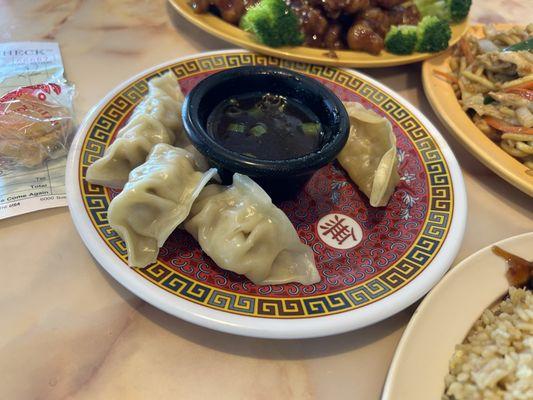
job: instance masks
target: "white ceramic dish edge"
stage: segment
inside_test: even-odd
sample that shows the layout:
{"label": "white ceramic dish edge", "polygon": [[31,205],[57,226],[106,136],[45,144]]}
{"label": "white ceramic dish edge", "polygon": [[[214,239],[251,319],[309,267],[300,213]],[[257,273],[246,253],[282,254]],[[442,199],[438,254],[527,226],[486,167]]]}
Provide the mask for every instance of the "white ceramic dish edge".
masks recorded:
{"label": "white ceramic dish edge", "polygon": [[[70,150],[67,165],[66,183],[68,204],[75,225],[86,246],[101,265],[119,282],[142,299],[168,313],[193,323],[212,329],[228,333],[255,337],[284,339],[305,338],[327,336],[361,328],[385,319],[403,310],[428,292],[440,279],[449,268],[458,252],[464,233],[466,220],[467,206],[466,194],[462,174],[456,159],[447,143],[435,127],[410,103],[383,85],[361,73],[355,73],[403,103],[422,123],[431,133],[447,161],[452,180],[454,195],[454,204],[453,217],[446,240],[430,265],[408,285],[380,301],[352,311],[329,316],[305,319],[279,320],[242,316],[218,311],[183,300],[160,289],[131,270],[117,265],[117,257],[101,240],[95,231],[82,203],[78,178],[78,162],[83,141],[93,118],[108,101],[126,86],[150,72],[198,56],[191,55],[163,63],[145,70],[117,86],[102,99],[88,114],[79,128]],[[223,51],[203,52],[202,56],[220,53]],[[241,52],[244,50],[225,50],[223,53]],[[355,71],[345,70],[353,75]]]}

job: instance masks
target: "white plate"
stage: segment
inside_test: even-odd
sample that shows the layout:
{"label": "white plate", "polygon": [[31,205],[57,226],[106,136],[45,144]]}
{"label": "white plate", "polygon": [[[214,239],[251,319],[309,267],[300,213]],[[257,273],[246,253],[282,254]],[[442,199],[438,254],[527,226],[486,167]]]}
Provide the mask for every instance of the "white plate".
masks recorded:
{"label": "white plate", "polygon": [[[452,263],[462,240],[466,217],[466,196],[461,172],[453,153],[435,127],[415,108],[394,92],[368,77],[354,71],[297,63],[238,50],[200,54],[169,62],[144,71],[111,91],[85,119],[72,145],[68,160],[66,181],[68,202],[74,222],[84,242],[98,262],[120,283],[147,302],[173,315],[209,328],[241,335],[274,338],[298,338],[330,335],[367,326],[397,313],[417,300],[436,284]],[[302,222],[301,214],[308,214],[309,203],[299,209],[300,199],[293,206],[292,218],[300,222],[296,227],[303,240],[313,245],[318,258],[329,260],[329,266],[318,266],[323,278],[318,286],[304,287],[293,284],[259,288],[217,268],[201,252],[197,245],[187,234],[178,232],[172,236],[176,246],[189,246],[170,255],[181,261],[170,266],[163,260],[141,271],[127,267],[123,244],[107,223],[106,208],[110,198],[108,192],[86,183],[83,170],[101,155],[121,123],[146,92],[146,80],[169,69],[177,75],[184,90],[190,89],[205,74],[235,66],[256,64],[280,66],[293,69],[321,80],[345,99],[357,99],[390,119],[399,138],[398,147],[404,148],[401,172],[407,174],[387,208],[370,210],[366,199],[340,169],[331,165],[321,170],[331,191],[320,189],[322,182],[316,175],[301,196],[308,196],[313,190],[320,202],[320,212],[331,206],[326,215],[344,214],[364,226],[362,242],[351,249],[340,250],[329,247],[331,243],[321,239],[316,222],[323,216],[317,212]],[[203,268],[198,279],[182,266],[191,255]],[[204,280],[216,273],[216,285]]]}
{"label": "white plate", "polygon": [[[405,331],[398,346],[389,371],[381,400],[395,400],[402,399],[417,400],[440,399],[445,388],[444,379],[448,371],[448,364],[456,345],[462,343],[472,326],[486,308],[505,295],[509,287],[505,275],[507,268],[505,260],[493,254],[491,250],[492,245],[477,252],[461,262],[428,294],[416,311]],[[533,259],[533,232],[503,240],[495,244],[512,253],[529,260]]]}

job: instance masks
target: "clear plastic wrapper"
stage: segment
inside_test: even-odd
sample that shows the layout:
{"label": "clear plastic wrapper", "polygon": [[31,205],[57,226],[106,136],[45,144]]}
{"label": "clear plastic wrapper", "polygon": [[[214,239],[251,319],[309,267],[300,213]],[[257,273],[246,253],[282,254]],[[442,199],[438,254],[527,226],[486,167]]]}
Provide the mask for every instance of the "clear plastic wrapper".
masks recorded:
{"label": "clear plastic wrapper", "polygon": [[72,113],[74,88],[64,77],[65,72],[58,43],[38,41],[39,42],[0,42],[0,220],[6,218],[42,209],[66,205],[65,178],[66,155],[74,129],[74,119]]}
{"label": "clear plastic wrapper", "polygon": [[72,104],[74,88],[62,79],[55,83],[50,82],[29,86],[19,87],[4,94],[0,99],[0,168],[4,169],[33,168],[40,167],[48,160],[66,156],[74,128]]}

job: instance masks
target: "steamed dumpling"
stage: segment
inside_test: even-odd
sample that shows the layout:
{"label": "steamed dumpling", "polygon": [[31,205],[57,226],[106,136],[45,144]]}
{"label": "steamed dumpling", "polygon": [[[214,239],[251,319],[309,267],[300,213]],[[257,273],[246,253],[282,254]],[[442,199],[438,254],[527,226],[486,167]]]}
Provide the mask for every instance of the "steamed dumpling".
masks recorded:
{"label": "steamed dumpling", "polygon": [[150,89],[157,89],[161,90],[166,94],[178,102],[183,103],[184,97],[180,89],[178,83],[176,76],[172,72],[168,72],[162,75],[151,79],[148,84]]}
{"label": "steamed dumpling", "polygon": [[86,177],[89,182],[113,188],[122,188],[127,181],[130,171],[144,162],[148,154],[155,144],[160,143],[164,143],[169,144],[174,142],[174,136],[169,134],[169,131],[156,119],[149,115],[138,114],[133,116],[126,126],[118,133],[117,138],[113,143],[106,151],[103,157],[92,164],[87,171]]}
{"label": "steamed dumpling", "polygon": [[154,78],[148,83],[149,91],[147,96],[135,109],[127,125],[118,132],[116,140],[106,149],[103,157],[95,162],[88,168],[86,177],[89,182],[114,188],[122,188],[127,181],[129,172],[136,167],[144,163],[149,152],[157,143],[174,144],[178,142],[184,142],[184,136],[181,118],[181,109],[183,102],[183,95],[179,87],[177,79],[173,73],[169,72],[159,77]]}
{"label": "steamed dumpling", "polygon": [[144,267],[156,261],[159,249],[164,243],[173,230],[186,218],[194,201],[202,189],[216,173],[216,169],[211,169],[206,172],[199,170],[192,154],[183,149],[164,144],[157,144],[151,151],[145,163],[131,171],[129,179],[123,190],[110,204],[108,211],[108,218],[110,225],[126,243],[128,254],[129,266]]}
{"label": "steamed dumpling", "polygon": [[295,229],[285,214],[271,202],[270,198],[263,189],[247,176],[234,173],[233,184],[229,186],[211,185],[204,189],[192,207],[190,215],[185,224],[185,228],[199,243],[204,252],[213,259],[219,267],[244,275],[257,285],[297,282],[308,285],[319,281],[320,277],[316,268],[312,249],[301,242]]}
{"label": "steamed dumpling", "polygon": [[172,72],[168,72],[163,75],[151,79],[148,83],[148,93],[146,97],[134,110],[133,115],[143,114],[152,116],[161,122],[170,133],[174,135],[174,139],[182,134],[182,124],[181,111],[184,99],[176,77]]}
{"label": "steamed dumpling", "polygon": [[344,103],[350,119],[351,126],[349,137],[345,146],[338,156],[339,162],[359,188],[369,199],[371,206],[376,207],[386,206],[399,180],[396,141],[390,122],[372,111],[366,109],[357,102]]}

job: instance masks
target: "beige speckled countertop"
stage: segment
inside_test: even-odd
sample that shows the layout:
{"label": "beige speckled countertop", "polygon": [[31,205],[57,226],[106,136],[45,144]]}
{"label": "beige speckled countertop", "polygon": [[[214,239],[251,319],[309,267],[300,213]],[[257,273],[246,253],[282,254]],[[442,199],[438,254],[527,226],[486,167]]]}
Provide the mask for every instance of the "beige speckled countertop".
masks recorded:
{"label": "beige speckled countertop", "polygon": [[[309,340],[281,341],[242,338],[200,328],[168,315],[143,302],[116,283],[93,259],[77,234],[66,207],[34,213],[0,221],[1,286],[0,295],[0,399],[18,400],[35,399],[207,399],[378,399],[394,349],[414,309],[410,308],[383,322],[361,330],[333,337]],[[198,52],[233,47],[198,30],[179,16],[162,0],[0,0],[0,41],[31,40],[57,40],[60,44],[68,77],[77,87],[76,109],[78,120],[114,86],[141,70],[169,59]],[[424,97],[420,80],[420,64],[402,67],[365,71],[404,96],[421,109],[439,128],[451,145],[463,169],[468,195],[469,213],[465,237],[457,259],[461,260],[476,250],[500,239],[533,230],[532,200],[502,180],[470,156],[440,125]],[[533,0],[474,0],[472,21],[524,22],[533,8]]]}

